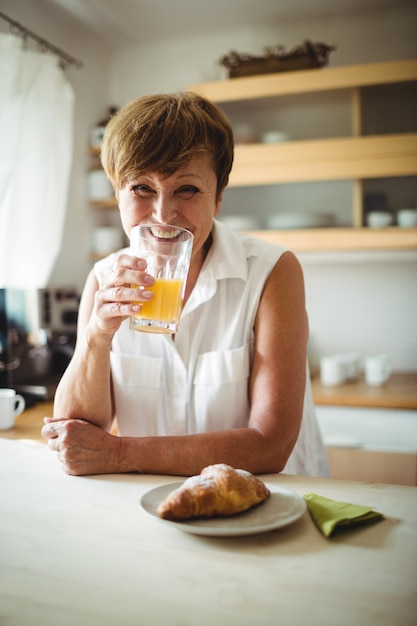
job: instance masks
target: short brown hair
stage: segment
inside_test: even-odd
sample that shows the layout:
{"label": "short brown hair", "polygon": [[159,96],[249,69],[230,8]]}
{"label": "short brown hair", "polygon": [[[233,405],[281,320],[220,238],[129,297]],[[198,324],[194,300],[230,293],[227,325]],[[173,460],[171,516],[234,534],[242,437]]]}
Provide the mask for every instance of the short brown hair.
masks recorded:
{"label": "short brown hair", "polygon": [[101,151],[101,161],[106,172],[115,187],[123,187],[129,178],[136,175],[156,171],[169,175],[184,165],[186,161],[196,154],[207,154],[211,157],[212,165],[217,177],[217,198],[227,184],[233,161],[234,146],[232,129],[226,117],[217,106],[201,96],[190,92],[184,92],[177,94],[159,94],[140,97],[128,103],[111,119],[106,128]]}

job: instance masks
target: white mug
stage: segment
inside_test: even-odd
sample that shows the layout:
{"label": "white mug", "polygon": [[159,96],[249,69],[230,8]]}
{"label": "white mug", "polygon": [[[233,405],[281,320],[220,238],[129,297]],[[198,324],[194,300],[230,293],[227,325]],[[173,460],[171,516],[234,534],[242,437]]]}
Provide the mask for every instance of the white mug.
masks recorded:
{"label": "white mug", "polygon": [[0,391],[0,430],[4,430],[12,428],[15,422],[15,418],[25,409],[25,400],[21,395],[17,395],[14,389],[1,388]]}
{"label": "white mug", "polygon": [[392,370],[390,359],[385,355],[376,355],[365,358],[365,381],[367,385],[374,386],[382,386],[388,379]]}
{"label": "white mug", "polygon": [[322,385],[329,386],[336,386],[342,384],[347,379],[347,365],[344,359],[338,355],[333,357],[323,357],[320,362],[320,377]]}

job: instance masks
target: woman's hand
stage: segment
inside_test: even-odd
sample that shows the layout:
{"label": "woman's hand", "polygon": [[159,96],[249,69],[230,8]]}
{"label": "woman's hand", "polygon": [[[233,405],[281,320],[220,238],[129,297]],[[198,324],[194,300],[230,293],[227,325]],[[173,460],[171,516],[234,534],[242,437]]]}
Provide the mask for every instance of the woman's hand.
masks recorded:
{"label": "woman's hand", "polygon": [[153,292],[146,289],[154,284],[155,280],[146,270],[147,265],[145,260],[125,254],[117,255],[112,271],[103,278],[101,282],[95,290],[94,303],[91,317],[88,323],[88,334],[89,338],[97,334],[106,335],[111,339],[120,326],[123,320],[140,311],[142,302],[146,302],[153,297]]}
{"label": "woman's hand", "polygon": [[70,475],[85,475],[122,472],[123,461],[121,451],[121,439],[110,434],[101,428],[81,419],[59,419],[45,418],[45,424],[42,430],[42,435],[48,439],[48,446],[51,450],[56,452],[63,470]]}

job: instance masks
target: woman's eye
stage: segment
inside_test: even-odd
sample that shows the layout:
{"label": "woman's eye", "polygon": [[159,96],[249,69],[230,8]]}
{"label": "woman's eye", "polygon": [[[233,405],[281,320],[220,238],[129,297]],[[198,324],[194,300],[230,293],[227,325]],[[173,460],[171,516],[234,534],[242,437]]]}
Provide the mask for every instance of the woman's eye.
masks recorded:
{"label": "woman's eye", "polygon": [[188,198],[194,196],[200,190],[194,186],[190,185],[186,185],[179,188],[176,193],[182,197]]}
{"label": "woman's eye", "polygon": [[154,190],[147,185],[143,184],[137,184],[133,186],[132,187],[132,191],[136,194],[142,196],[147,196],[152,194]]}

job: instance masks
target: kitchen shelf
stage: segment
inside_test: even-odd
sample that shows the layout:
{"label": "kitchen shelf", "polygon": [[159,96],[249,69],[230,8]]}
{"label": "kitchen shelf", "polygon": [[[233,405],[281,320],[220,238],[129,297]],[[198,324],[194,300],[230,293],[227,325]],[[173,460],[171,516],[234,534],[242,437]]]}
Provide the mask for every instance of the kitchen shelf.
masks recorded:
{"label": "kitchen shelf", "polygon": [[107,208],[117,208],[118,204],[116,197],[113,196],[111,197],[100,200],[90,200],[89,203],[92,208],[106,209]]}
{"label": "kitchen shelf", "polygon": [[337,387],[322,386],[319,376],[312,378],[312,391],[315,404],[322,405],[356,407],[403,409],[417,409],[417,372],[397,372],[392,374],[388,381],[383,386],[375,387],[366,385],[362,377],[358,382],[346,383]]}
{"label": "kitchen shelf", "polygon": [[271,230],[251,231],[247,233],[269,242],[278,244],[297,252],[338,251],[367,251],[390,250],[417,250],[417,228],[408,229],[396,227],[390,227],[378,229],[364,228],[331,228],[288,230]]}
{"label": "kitchen shelf", "polygon": [[358,88],[366,86],[413,81],[417,80],[417,60],[412,59],[400,61],[388,62],[306,70],[237,78],[191,85],[187,89],[218,103],[246,100],[329,90]]}
{"label": "kitchen shelf", "polygon": [[229,187],[326,180],[358,179],[412,175],[417,174],[417,133],[400,135],[355,137],[338,139],[295,141],[279,144],[253,144],[236,146],[234,164],[230,177]]}
{"label": "kitchen shelf", "polygon": [[[379,229],[372,229],[367,227],[359,228],[350,228],[325,228],[243,231],[247,234],[288,248],[295,252],[341,251],[339,252],[360,251],[399,250],[417,250],[417,228],[388,227]],[[101,209],[113,209],[118,207],[115,199],[110,198],[107,200],[90,202],[91,206]],[[104,255],[92,254],[92,259],[97,260]]]}
{"label": "kitchen shelf", "polygon": [[279,97],[317,92],[345,91],[349,102],[351,117],[351,136],[325,139],[296,140],[273,144],[236,144],[234,163],[229,182],[229,187],[240,187],[321,181],[351,180],[353,184],[352,207],[352,220],[353,228],[299,231],[257,231],[255,235],[271,241],[278,241],[296,250],[361,250],[417,248],[416,229],[406,232],[401,229],[391,228],[379,231],[364,228],[363,180],[417,176],[417,135],[414,128],[405,133],[365,135],[362,128],[362,87],[417,82],[417,59],[298,71],[237,78],[191,85],[187,88],[219,104],[265,101],[279,107]]}

